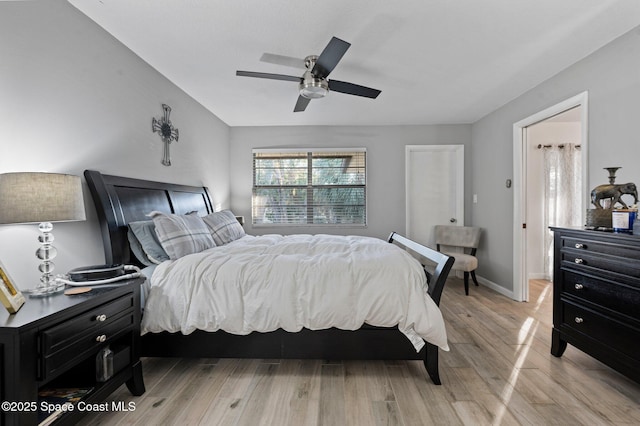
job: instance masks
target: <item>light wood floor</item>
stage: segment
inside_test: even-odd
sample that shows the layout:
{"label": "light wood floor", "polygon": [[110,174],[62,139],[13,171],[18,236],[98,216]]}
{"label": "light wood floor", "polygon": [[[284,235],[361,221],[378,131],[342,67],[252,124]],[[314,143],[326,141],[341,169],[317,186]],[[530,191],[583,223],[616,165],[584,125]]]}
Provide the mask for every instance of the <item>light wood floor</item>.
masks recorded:
{"label": "light wood floor", "polygon": [[420,361],[394,362],[368,361],[328,362],[312,360],[165,359],[144,358],[146,393],[140,397],[132,397],[124,386],[111,396],[113,401],[133,401],[136,411],[92,414],[84,418],[83,425],[139,424],[144,425],[378,425],[623,425],[640,424],[640,386],[569,345],[563,357],[558,359],[550,355],[550,332],[552,325],[552,285],[544,281],[531,281],[530,303],[517,303],[484,287],[472,287],[468,297],[464,296],[461,280],[452,277],[447,284],[441,304],[447,326],[451,352],[440,352],[440,373],[443,386],[433,386]]}

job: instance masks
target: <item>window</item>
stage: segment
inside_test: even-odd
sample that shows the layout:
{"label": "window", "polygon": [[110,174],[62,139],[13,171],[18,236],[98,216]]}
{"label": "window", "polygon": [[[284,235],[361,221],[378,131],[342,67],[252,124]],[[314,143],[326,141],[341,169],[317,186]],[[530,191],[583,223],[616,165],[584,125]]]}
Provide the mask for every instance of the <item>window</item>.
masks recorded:
{"label": "window", "polygon": [[263,150],[255,149],[253,153],[253,180],[252,219],[254,225],[366,225],[366,149],[332,150]]}

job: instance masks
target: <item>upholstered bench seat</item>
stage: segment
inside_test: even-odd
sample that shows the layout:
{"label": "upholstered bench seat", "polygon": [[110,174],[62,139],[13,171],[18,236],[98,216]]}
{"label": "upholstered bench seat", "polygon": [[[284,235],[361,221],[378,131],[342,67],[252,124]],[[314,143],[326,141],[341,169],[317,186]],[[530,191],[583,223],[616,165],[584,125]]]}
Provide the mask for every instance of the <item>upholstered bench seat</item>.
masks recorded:
{"label": "upholstered bench seat", "polygon": [[478,265],[478,259],[474,256],[457,252],[452,252],[442,251],[442,253],[455,258],[455,262],[452,268],[452,270],[468,271],[469,272],[477,269]]}
{"label": "upholstered bench seat", "polygon": [[[434,227],[437,250],[447,255],[454,257],[455,261],[452,267],[451,271],[464,271],[464,277],[465,294],[469,295],[469,274],[477,287],[478,284],[475,273],[478,266],[478,261],[475,255],[480,240],[481,228],[464,226],[458,226],[438,225]],[[460,252],[455,251],[455,248],[461,248]]]}

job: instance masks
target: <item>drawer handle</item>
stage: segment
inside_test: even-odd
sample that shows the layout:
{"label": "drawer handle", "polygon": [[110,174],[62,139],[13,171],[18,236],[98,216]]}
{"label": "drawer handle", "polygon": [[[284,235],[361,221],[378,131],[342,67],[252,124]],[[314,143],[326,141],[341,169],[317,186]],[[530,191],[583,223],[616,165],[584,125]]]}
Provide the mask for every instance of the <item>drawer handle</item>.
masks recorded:
{"label": "drawer handle", "polygon": [[580,290],[584,288],[584,286],[582,284],[576,283],[574,287],[575,287],[576,290]]}
{"label": "drawer handle", "polygon": [[102,322],[106,321],[107,317],[105,314],[101,314],[101,315],[96,316],[96,321],[101,322]]}
{"label": "drawer handle", "polygon": [[95,340],[98,342],[102,343],[106,341],[107,337],[107,336],[103,334],[104,335],[101,335],[97,336]]}
{"label": "drawer handle", "polygon": [[584,244],[580,243],[576,243],[575,246],[576,249],[582,249],[584,248]]}
{"label": "drawer handle", "polygon": [[583,264],[584,262],[585,261],[581,258],[576,258],[575,261],[576,264]]}
{"label": "drawer handle", "polygon": [[583,321],[583,318],[579,317],[575,317],[575,322],[579,324],[582,323],[583,323],[584,319]]}

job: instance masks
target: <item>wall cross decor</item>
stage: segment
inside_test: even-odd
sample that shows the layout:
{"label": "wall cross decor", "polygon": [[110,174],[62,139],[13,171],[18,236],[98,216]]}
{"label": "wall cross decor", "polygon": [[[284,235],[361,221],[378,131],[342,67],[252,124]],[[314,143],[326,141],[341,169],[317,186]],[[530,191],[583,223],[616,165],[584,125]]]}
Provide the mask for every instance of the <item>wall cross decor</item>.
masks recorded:
{"label": "wall cross decor", "polygon": [[168,105],[162,103],[162,106],[164,113],[163,117],[159,120],[155,118],[152,119],[152,131],[159,133],[164,144],[164,155],[161,163],[166,166],[171,166],[170,152],[169,145],[174,141],[178,142],[179,136],[179,130],[173,126],[169,118],[171,109]]}

